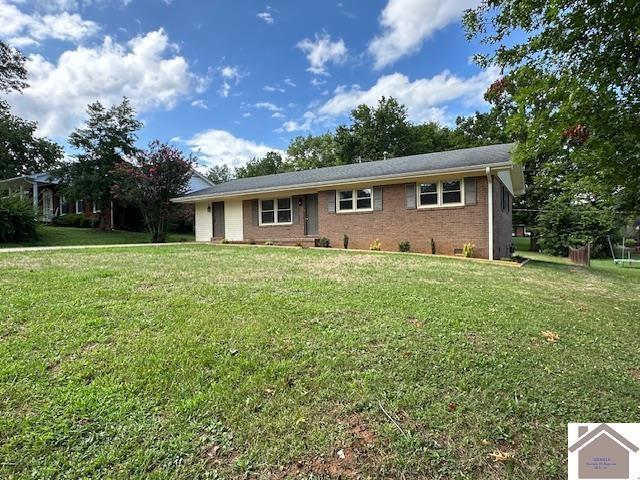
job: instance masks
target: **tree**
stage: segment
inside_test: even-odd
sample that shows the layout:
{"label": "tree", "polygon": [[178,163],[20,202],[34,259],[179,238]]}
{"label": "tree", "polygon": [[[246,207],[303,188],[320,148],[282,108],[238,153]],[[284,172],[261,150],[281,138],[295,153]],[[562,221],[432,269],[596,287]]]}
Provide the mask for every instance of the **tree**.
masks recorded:
{"label": "tree", "polygon": [[413,139],[412,142],[412,149],[408,153],[413,154],[426,153],[449,150],[455,147],[452,140],[453,132],[449,129],[442,126],[435,122],[429,122],[419,125],[415,125],[411,127]]}
{"label": "tree", "polygon": [[115,167],[139,152],[135,145],[137,137],[136,132],[143,126],[135,117],[135,112],[126,98],[120,104],[107,108],[97,101],[88,106],[88,119],[85,127],[76,129],[69,137],[69,144],[80,152],[76,155],[77,161],[64,164],[58,173],[62,180],[66,194],[73,199],[85,199],[95,201],[101,208],[100,228],[105,229],[110,227],[110,210]]}
{"label": "tree", "polygon": [[231,171],[227,165],[223,164],[224,165],[215,165],[209,168],[206,174],[207,178],[215,184],[218,184],[230,181],[234,177]]}
{"label": "tree", "polygon": [[307,137],[299,136],[294,138],[290,143],[287,152],[288,162],[294,170],[305,170],[315,168],[338,165],[340,161],[337,155],[337,146],[334,136],[330,133],[326,133],[318,136],[307,135]]}
{"label": "tree", "polygon": [[185,157],[181,151],[169,145],[155,141],[150,144],[148,151],[135,153],[133,162],[121,162],[116,164],[111,174],[111,178],[115,181],[111,188],[114,198],[121,199],[138,207],[142,213],[146,226],[152,236],[152,242],[165,242],[169,224],[170,215],[175,206],[170,200],[186,193],[196,160],[194,156]]}
{"label": "tree", "polygon": [[415,147],[410,124],[408,120],[406,107],[398,103],[396,99],[392,98],[381,97],[377,106],[373,108],[363,104],[353,109],[350,116],[352,123],[351,127],[341,126],[336,130],[335,141],[337,145],[337,152],[341,162],[346,164],[355,162],[359,158],[366,160],[380,160],[385,156],[392,157],[415,153]]}
{"label": "tree", "polygon": [[16,91],[20,92],[28,86],[27,79],[27,73],[25,65],[26,60],[23,54],[18,50],[0,41],[0,90],[5,92]]}
{"label": "tree", "polygon": [[640,130],[637,123],[640,112],[640,51],[637,40],[639,7],[637,2],[628,0],[615,1],[565,0],[558,2],[541,2],[530,0],[484,0],[477,9],[465,12],[464,23],[469,37],[479,37],[481,41],[496,47],[488,55],[475,57],[482,66],[493,65],[506,70],[507,74],[490,87],[487,96],[506,116],[507,131],[519,140],[514,159],[527,165],[537,159],[554,162],[561,159],[577,169],[583,186],[587,188],[582,194],[611,197],[623,209],[638,212],[640,206],[640,150]]}
{"label": "tree", "polygon": [[63,154],[62,148],[57,144],[46,139],[35,136],[36,123],[24,120],[12,114],[6,102],[0,101],[0,180],[49,170],[56,167]]}
{"label": "tree", "polygon": [[288,166],[284,162],[281,155],[275,151],[270,151],[262,158],[255,158],[251,160],[246,164],[244,166],[236,168],[235,175],[238,178],[244,178],[281,173],[288,170]]}
{"label": "tree", "polygon": [[492,108],[489,112],[481,113],[476,111],[474,115],[456,118],[456,128],[452,131],[451,140],[454,148],[466,148],[487,145],[491,145],[510,142],[514,139],[506,132],[506,119],[497,108]]}

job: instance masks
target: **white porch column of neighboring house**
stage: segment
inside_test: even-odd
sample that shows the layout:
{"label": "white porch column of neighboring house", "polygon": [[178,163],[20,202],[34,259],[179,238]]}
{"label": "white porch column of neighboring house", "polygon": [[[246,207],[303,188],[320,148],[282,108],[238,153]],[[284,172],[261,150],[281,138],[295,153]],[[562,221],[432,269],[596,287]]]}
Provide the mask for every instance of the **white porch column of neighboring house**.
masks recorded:
{"label": "white porch column of neighboring house", "polygon": [[488,240],[489,246],[488,257],[490,261],[494,259],[493,249],[494,243],[493,239],[494,235],[493,228],[493,180],[490,167],[486,167],[487,185],[488,192],[487,197],[488,219]]}
{"label": "white porch column of neighboring house", "polygon": [[38,187],[37,182],[34,182],[32,186],[33,198],[33,204],[35,209],[38,209]]}

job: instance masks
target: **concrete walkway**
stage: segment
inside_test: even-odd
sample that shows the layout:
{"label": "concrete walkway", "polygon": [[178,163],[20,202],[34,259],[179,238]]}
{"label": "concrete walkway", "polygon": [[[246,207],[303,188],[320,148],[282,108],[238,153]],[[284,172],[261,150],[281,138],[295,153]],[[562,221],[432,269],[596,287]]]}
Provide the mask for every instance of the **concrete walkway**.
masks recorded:
{"label": "concrete walkway", "polygon": [[121,244],[88,245],[49,246],[20,247],[0,248],[0,253],[15,253],[28,252],[51,251],[65,250],[84,249],[96,249],[115,248],[138,247],[156,247],[182,245],[191,245],[198,244],[198,242],[168,242],[166,243],[143,243]]}

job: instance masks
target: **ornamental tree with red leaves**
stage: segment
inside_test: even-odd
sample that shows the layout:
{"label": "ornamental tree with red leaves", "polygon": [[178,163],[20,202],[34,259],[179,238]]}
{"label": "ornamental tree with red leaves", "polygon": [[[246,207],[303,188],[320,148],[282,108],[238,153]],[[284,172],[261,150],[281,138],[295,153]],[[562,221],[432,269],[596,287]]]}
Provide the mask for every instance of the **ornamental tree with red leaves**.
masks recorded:
{"label": "ornamental tree with red leaves", "polygon": [[140,152],[132,163],[117,164],[113,171],[116,181],[112,188],[112,193],[114,197],[136,206],[141,210],[147,229],[151,233],[153,242],[165,243],[170,221],[170,215],[175,206],[171,203],[170,199],[183,195],[187,190],[192,171],[196,164],[196,158],[192,155],[186,156],[178,149],[155,140],[150,145],[148,150]]}

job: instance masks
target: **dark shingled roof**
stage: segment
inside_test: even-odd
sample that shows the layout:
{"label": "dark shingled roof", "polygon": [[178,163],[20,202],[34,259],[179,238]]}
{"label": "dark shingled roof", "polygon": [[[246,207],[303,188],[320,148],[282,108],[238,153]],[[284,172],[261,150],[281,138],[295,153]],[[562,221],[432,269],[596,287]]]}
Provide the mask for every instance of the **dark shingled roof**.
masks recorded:
{"label": "dark shingled roof", "polygon": [[273,189],[320,184],[341,183],[347,181],[390,176],[400,176],[452,169],[465,169],[509,162],[510,158],[510,151],[515,144],[501,144],[495,145],[391,158],[390,159],[314,169],[233,180],[191,193],[180,198],[214,195],[232,194],[267,189]]}

